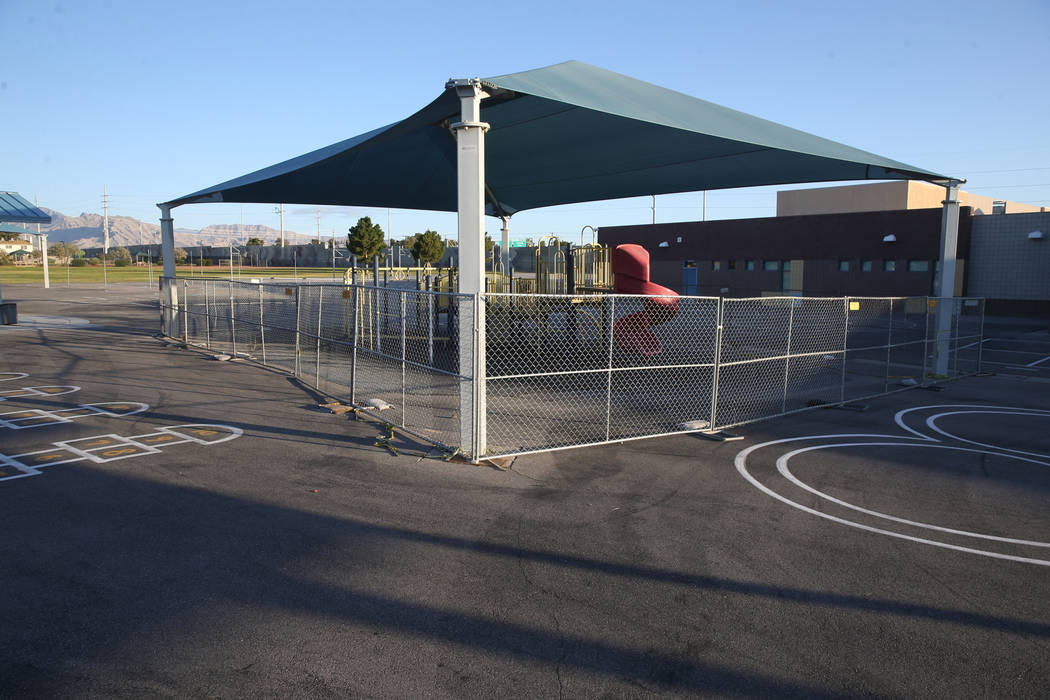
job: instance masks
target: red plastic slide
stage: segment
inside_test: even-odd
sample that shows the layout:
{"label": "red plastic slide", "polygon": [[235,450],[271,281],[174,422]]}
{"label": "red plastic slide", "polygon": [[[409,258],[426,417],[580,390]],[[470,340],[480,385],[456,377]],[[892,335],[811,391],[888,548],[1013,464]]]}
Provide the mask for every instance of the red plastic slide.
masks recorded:
{"label": "red plastic slide", "polygon": [[639,354],[649,357],[662,353],[662,344],[651,328],[675,318],[679,310],[679,301],[677,292],[649,281],[650,273],[650,258],[648,250],[637,244],[622,244],[615,248],[612,255],[613,272],[615,276],[614,291],[623,294],[652,295],[667,295],[663,298],[646,298],[641,311],[622,318],[614,324],[614,341],[625,352]]}

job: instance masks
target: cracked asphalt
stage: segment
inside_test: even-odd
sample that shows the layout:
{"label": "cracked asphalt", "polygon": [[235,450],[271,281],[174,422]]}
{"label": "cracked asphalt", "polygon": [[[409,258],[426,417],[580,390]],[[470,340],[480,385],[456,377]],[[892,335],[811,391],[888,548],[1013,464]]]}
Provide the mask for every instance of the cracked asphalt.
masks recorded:
{"label": "cracked asphalt", "polygon": [[[1037,377],[999,376],[958,380],[940,392],[913,390],[870,401],[865,413],[822,409],[743,427],[743,441],[718,443],[689,435],[519,457],[506,469],[445,462],[399,436],[400,457],[373,445],[380,425],[317,410],[321,398],[285,375],[243,362],[219,362],[157,339],[156,293],[139,284],[64,288],[4,287],[23,315],[86,318],[86,326],[41,322],[0,331],[0,477],[0,503],[0,696],[13,698],[228,697],[645,697],[659,695],[726,697],[1046,697],[1050,673],[1050,382]],[[69,393],[48,393],[47,386],[77,387]]]}

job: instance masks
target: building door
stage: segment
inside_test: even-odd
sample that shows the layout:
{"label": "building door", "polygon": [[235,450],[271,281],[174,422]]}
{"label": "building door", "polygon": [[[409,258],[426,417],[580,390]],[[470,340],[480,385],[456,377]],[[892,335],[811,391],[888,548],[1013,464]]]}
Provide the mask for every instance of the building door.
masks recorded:
{"label": "building door", "polygon": [[694,296],[697,294],[698,282],[698,271],[696,261],[690,260],[683,261],[682,290],[682,294],[686,296]]}

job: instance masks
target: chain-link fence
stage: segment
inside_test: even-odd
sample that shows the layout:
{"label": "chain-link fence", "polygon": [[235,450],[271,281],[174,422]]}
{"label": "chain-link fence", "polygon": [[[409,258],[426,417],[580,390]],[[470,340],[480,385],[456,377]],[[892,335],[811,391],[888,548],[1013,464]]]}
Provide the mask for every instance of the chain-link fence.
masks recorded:
{"label": "chain-link fence", "polygon": [[460,314],[472,314],[473,300],[468,296],[408,289],[328,284],[260,284],[223,280],[162,278],[161,295],[162,328],[165,334],[190,344],[286,371],[324,394],[355,405],[378,418],[438,444],[451,447],[460,444],[459,407],[462,385],[471,379],[460,375],[457,319]]}
{"label": "chain-link fence", "polygon": [[713,431],[823,405],[846,403],[979,372],[984,300],[957,298],[823,298],[779,297],[745,298],[535,295],[531,296],[488,294],[487,314],[487,455],[506,455],[701,430]]}
{"label": "chain-link fence", "polygon": [[416,435],[477,458],[508,455],[701,430],[713,431],[819,406],[846,403],[979,372],[984,310],[982,299],[761,297],[743,299],[682,296],[483,294],[484,315],[475,315],[475,297],[438,291],[346,284],[266,284],[163,278],[161,290],[163,330],[169,337],[288,371],[328,395],[349,402]]}

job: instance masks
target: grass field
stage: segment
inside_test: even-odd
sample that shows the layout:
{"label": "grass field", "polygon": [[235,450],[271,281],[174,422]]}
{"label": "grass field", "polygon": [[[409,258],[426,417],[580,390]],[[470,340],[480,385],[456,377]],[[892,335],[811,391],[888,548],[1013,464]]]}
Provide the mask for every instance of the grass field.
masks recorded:
{"label": "grass field", "polygon": [[[148,282],[149,270],[147,266],[108,267],[104,270],[101,266],[69,267],[62,265],[50,265],[50,277],[52,285],[87,283],[120,282]],[[234,279],[247,279],[253,277],[289,277],[332,278],[332,268],[296,268],[269,267],[263,268],[244,267],[234,270]],[[43,284],[43,266],[0,266],[0,284]],[[192,278],[213,278],[228,279],[229,268],[210,266],[203,267],[177,266],[177,276]],[[152,270],[154,281],[161,275],[161,267],[154,265]],[[341,280],[344,269],[336,268],[336,278]]]}

